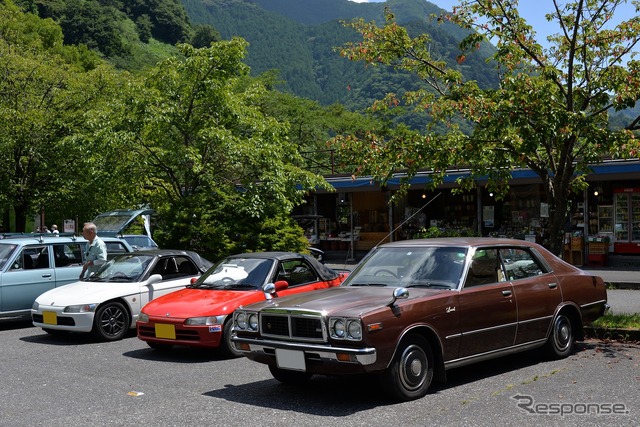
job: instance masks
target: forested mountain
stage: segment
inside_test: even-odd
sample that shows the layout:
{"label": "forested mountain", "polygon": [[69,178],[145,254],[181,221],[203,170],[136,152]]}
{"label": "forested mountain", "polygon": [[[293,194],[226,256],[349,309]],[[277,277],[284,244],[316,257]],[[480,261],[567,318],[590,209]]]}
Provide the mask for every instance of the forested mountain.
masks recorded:
{"label": "forested mountain", "polygon": [[[433,40],[432,50],[453,64],[459,54],[458,43],[466,33],[452,24],[438,24],[429,16],[443,11],[425,0],[389,0],[385,3],[356,3],[345,0],[181,0],[192,23],[208,24],[217,29],[225,40],[238,35],[250,43],[246,60],[254,75],[273,69],[279,70],[283,89],[325,104],[340,103],[351,109],[360,109],[370,105],[372,100],[381,98],[391,90],[401,94],[404,90],[415,89],[418,82],[415,77],[378,67],[365,68],[362,63],[354,63],[339,55],[338,48],[348,41],[357,40],[355,33],[340,22],[360,18],[369,21],[383,22],[384,5],[390,6],[398,22],[408,28],[411,34],[429,33]],[[485,61],[493,48],[488,45],[467,57],[461,68],[466,78],[476,80],[483,86],[497,85],[496,71]]]}
{"label": "forested mountain", "polygon": [[[357,41],[357,33],[342,24],[357,18],[382,23],[385,4],[390,6],[400,24],[406,26],[412,35],[427,33],[433,38],[431,50],[454,64],[459,53],[458,44],[465,34],[460,28],[448,23],[438,24],[429,16],[443,11],[425,0],[389,0],[385,3],[357,3],[346,0],[13,0],[24,10],[55,21],[63,30],[65,44],[82,44],[99,53],[118,68],[134,71],[143,69],[176,52],[175,44],[185,42],[197,47],[206,47],[212,41],[239,36],[250,42],[245,60],[254,76],[276,69],[280,81],[277,88],[295,95],[313,100],[325,105],[340,103],[350,110],[361,110],[389,92],[401,94],[407,90],[414,90],[421,84],[416,77],[380,67],[367,67],[340,56],[339,48],[349,41]],[[467,56],[460,68],[467,79],[477,80],[482,86],[494,86],[498,83],[495,71],[485,60],[494,48],[487,44],[480,51]]]}

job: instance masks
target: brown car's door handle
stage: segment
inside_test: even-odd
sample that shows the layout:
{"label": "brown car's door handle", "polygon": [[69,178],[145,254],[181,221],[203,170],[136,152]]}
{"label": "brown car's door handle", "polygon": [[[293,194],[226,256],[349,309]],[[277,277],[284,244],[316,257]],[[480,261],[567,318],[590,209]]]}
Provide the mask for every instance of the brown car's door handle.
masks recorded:
{"label": "brown car's door handle", "polygon": [[557,283],[549,283],[548,286],[551,289],[556,289],[557,287]]}
{"label": "brown car's door handle", "polygon": [[512,291],[510,290],[503,290],[502,293],[504,296],[510,296],[512,295]]}

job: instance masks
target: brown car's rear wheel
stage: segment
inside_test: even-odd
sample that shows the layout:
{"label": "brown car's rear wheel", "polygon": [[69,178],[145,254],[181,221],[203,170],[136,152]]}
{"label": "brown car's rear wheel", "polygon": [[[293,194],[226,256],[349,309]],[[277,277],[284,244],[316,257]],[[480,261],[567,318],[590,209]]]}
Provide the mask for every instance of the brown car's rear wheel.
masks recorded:
{"label": "brown car's rear wheel", "polygon": [[403,401],[408,401],[423,397],[427,392],[433,378],[434,368],[434,361],[433,352],[429,343],[423,336],[415,334],[411,334],[404,337],[397,349],[396,353],[392,362],[382,376],[383,382],[393,397]]}
{"label": "brown car's rear wheel", "polygon": [[554,320],[551,332],[546,345],[546,351],[548,356],[554,359],[564,358],[570,355],[575,342],[575,336],[573,332],[573,325],[570,317],[561,313]]}

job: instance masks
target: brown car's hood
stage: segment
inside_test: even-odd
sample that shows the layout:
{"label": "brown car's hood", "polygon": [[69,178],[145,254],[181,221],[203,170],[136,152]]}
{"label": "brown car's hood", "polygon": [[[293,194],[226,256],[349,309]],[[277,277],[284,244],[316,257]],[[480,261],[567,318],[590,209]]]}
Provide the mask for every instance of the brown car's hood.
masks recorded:
{"label": "brown car's hood", "polygon": [[[340,286],[333,288],[279,298],[275,298],[271,301],[261,302],[248,306],[253,309],[272,308],[300,309],[311,310],[337,315],[352,316],[358,316],[387,306],[392,300],[395,287],[379,287],[375,286],[359,287]],[[409,290],[409,300],[399,300],[395,303],[400,305],[420,297],[421,299],[438,296],[443,294],[450,295],[452,290],[441,290],[413,288]]]}

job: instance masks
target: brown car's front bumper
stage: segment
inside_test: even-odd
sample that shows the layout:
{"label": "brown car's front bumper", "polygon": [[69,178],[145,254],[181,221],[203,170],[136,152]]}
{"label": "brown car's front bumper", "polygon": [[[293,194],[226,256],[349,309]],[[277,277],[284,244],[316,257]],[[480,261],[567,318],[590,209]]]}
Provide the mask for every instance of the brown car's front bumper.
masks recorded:
{"label": "brown car's front bumper", "polygon": [[277,362],[276,355],[276,349],[303,352],[307,371],[318,373],[347,373],[366,372],[368,367],[377,361],[377,353],[375,348],[367,347],[357,348],[337,347],[326,344],[316,344],[282,341],[264,339],[249,337],[239,337],[234,335],[231,339],[238,350],[243,352],[245,356],[254,361],[275,366]]}

